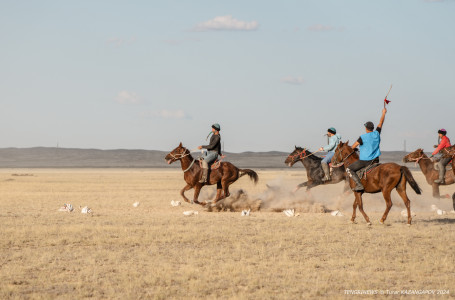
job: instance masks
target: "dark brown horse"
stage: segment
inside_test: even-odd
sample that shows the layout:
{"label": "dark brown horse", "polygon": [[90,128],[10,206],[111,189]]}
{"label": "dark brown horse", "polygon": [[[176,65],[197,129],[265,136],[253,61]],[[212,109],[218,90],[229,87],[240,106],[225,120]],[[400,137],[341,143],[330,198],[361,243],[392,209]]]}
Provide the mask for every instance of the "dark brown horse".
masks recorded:
{"label": "dark brown horse", "polygon": [[[410,202],[406,192],[406,185],[407,181],[417,194],[421,194],[421,191],[408,168],[394,163],[385,163],[376,167],[369,172],[366,177],[362,177],[361,182],[365,189],[360,192],[354,192],[355,196],[353,207],[353,214],[350,222],[355,222],[357,206],[364,217],[368,225],[372,224],[363,209],[362,195],[364,192],[369,193],[375,193],[382,192],[384,198],[386,203],[386,209],[380,221],[383,225],[392,206],[391,195],[391,191],[395,188],[402,199],[407,209],[408,218],[407,225],[411,224]],[[332,164],[336,166],[343,165],[347,168],[354,162],[360,160],[357,152],[348,145],[348,142],[344,143],[340,142],[336,149],[334,157],[332,159]],[[353,189],[356,183],[350,178],[350,185]]]}
{"label": "dark brown horse", "polygon": [[[445,196],[440,196],[439,188],[440,184],[435,183],[434,180],[438,179],[439,175],[438,171],[434,168],[434,164],[428,156],[424,153],[423,149],[418,149],[413,152],[408,154],[403,158],[403,162],[414,162],[419,164],[420,168],[424,175],[428,184],[432,186],[433,193],[433,197],[438,199],[441,198],[450,198],[449,194]],[[455,181],[454,175],[450,172],[446,172],[445,177],[445,183],[442,185],[449,185],[454,183]]]}
{"label": "dark brown horse", "polygon": [[335,184],[345,180],[344,192],[350,191],[349,186],[348,177],[343,166],[339,168],[334,168],[332,172],[330,181],[323,182],[324,172],[321,166],[322,158],[316,156],[311,152],[308,149],[295,146],[294,151],[288,155],[284,163],[290,167],[292,167],[296,162],[301,161],[307,172],[307,179],[309,180],[298,185],[294,190],[294,192],[302,187],[306,187],[307,191],[314,187],[325,184]]}
{"label": "dark brown horse", "polygon": [[211,171],[209,176],[208,183],[199,183],[201,176],[201,168],[198,161],[192,157],[189,150],[182,146],[182,142],[175,149],[166,155],[165,159],[168,164],[170,164],[176,161],[180,160],[182,169],[184,174],[184,179],[187,183],[180,193],[183,198],[186,202],[190,202],[189,199],[184,195],[185,191],[194,188],[194,198],[191,202],[203,205],[208,203],[198,201],[199,194],[201,189],[204,185],[210,185],[217,184],[217,193],[214,201],[215,203],[221,199],[226,198],[230,196],[229,190],[229,186],[244,175],[248,175],[253,182],[257,184],[258,178],[257,173],[249,169],[239,169],[229,162],[221,162],[219,167],[216,169]]}

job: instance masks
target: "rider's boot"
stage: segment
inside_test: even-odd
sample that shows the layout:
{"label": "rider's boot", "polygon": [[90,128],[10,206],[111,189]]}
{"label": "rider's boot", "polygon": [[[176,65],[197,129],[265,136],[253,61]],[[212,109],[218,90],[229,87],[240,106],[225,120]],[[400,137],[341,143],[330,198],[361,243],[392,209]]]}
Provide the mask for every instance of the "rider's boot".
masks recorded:
{"label": "rider's boot", "polygon": [[439,184],[444,184],[445,182],[444,178],[445,176],[445,166],[443,164],[439,163],[439,178],[433,182]]}
{"label": "rider's boot", "polygon": [[202,172],[201,177],[199,181],[199,183],[205,183],[207,179],[208,171],[208,163],[206,161],[202,160]]}
{"label": "rider's boot", "polygon": [[329,167],[327,163],[322,162],[321,165],[321,166],[323,170],[325,175],[323,179],[322,179],[325,183],[325,181],[329,181],[331,180],[330,171]]}
{"label": "rider's boot", "polygon": [[351,171],[352,170],[346,169],[350,171],[348,172],[348,173],[355,183],[356,185],[352,190],[356,192],[359,192],[364,190],[364,188],[359,177],[357,175],[355,171]]}

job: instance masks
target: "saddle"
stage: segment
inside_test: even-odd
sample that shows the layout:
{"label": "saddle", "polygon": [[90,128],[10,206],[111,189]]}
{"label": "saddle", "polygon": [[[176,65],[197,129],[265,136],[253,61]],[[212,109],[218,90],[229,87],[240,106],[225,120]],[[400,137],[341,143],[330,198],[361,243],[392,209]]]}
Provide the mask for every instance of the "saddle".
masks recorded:
{"label": "saddle", "polygon": [[[211,170],[215,170],[219,168],[221,164],[223,157],[221,159],[217,158],[213,163],[209,164],[210,171]],[[199,164],[202,169],[202,158],[199,158]]]}
{"label": "saddle", "polygon": [[378,163],[374,163],[370,165],[357,171],[356,173],[359,178],[362,179],[362,178],[366,180],[367,178],[367,174],[369,174],[372,170],[382,164]]}

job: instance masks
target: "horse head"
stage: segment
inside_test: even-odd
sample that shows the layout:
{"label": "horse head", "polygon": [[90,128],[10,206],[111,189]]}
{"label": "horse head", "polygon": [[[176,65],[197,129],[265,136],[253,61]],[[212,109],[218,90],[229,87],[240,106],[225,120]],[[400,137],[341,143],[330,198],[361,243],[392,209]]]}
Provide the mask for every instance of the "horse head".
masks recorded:
{"label": "horse head", "polygon": [[295,146],[295,147],[294,151],[289,154],[285,161],[285,165],[286,164],[290,167],[292,167],[296,162],[300,160],[306,155],[307,151],[305,148],[303,148]]}
{"label": "horse head", "polygon": [[335,153],[331,161],[332,165],[337,166],[341,166],[348,157],[352,155],[355,151],[350,145],[349,147],[349,141],[348,141],[344,143],[340,141],[340,142],[335,150]]}
{"label": "horse head", "polygon": [[166,155],[165,159],[168,164],[170,164],[176,161],[181,159],[186,156],[190,154],[189,150],[182,146],[182,143],[180,142],[179,146],[178,146],[173,150]]}
{"label": "horse head", "polygon": [[420,160],[421,158],[425,157],[425,155],[423,149],[420,148],[416,150],[415,151],[408,154],[403,157],[403,161],[404,163],[411,162],[416,162]]}

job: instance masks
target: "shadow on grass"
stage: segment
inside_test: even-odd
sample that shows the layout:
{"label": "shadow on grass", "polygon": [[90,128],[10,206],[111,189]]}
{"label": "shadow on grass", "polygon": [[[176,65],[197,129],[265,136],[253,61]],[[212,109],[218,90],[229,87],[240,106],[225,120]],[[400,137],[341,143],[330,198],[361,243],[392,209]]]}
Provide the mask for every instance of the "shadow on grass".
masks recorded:
{"label": "shadow on grass", "polygon": [[425,223],[442,224],[455,224],[455,219],[448,218],[445,218],[441,219],[437,219],[423,220],[419,220],[419,223]]}

